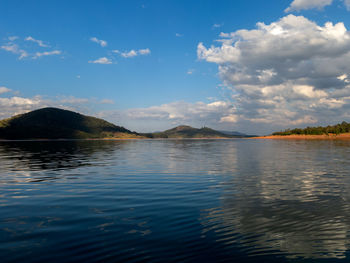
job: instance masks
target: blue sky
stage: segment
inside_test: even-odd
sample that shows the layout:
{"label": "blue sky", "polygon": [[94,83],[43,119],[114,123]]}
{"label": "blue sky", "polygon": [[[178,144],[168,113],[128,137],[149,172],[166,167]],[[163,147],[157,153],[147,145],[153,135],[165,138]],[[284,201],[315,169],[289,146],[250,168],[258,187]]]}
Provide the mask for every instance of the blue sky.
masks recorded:
{"label": "blue sky", "polygon": [[[104,118],[115,123],[137,131],[149,131],[165,129],[181,124],[187,124],[198,127],[206,125],[215,128],[262,134],[289,127],[326,124],[349,119],[345,113],[348,108],[348,81],[350,52],[347,48],[349,20],[348,1],[339,0],[251,1],[244,0],[231,1],[187,0],[161,1],[11,1],[0,1],[0,118],[46,106],[57,106]],[[335,70],[315,68],[320,61]],[[286,74],[301,69],[308,74]],[[324,25],[332,21],[332,28]],[[345,27],[345,31],[340,27],[339,22]],[[250,53],[243,56],[249,48]],[[237,49],[240,56],[237,60]]]}

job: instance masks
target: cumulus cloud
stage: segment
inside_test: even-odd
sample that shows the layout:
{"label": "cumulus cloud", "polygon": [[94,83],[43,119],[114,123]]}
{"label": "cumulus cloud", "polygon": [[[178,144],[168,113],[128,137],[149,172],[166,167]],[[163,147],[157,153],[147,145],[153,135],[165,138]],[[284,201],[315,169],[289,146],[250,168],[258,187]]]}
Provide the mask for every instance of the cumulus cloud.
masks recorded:
{"label": "cumulus cloud", "polygon": [[135,50],[133,49],[129,51],[126,51],[122,52],[118,50],[113,50],[112,52],[116,53],[125,58],[130,58],[135,57],[141,55],[147,55],[151,53],[151,50],[148,48],[144,49]]}
{"label": "cumulus cloud", "polygon": [[108,43],[106,42],[108,41],[98,39],[95,37],[91,37],[90,39],[91,41],[96,43],[100,45],[102,47],[106,47]]}
{"label": "cumulus cloud", "polygon": [[89,61],[89,63],[98,64],[112,64],[112,63],[111,59],[110,59],[106,57],[102,57],[100,58],[99,58],[95,60]]}
{"label": "cumulus cloud", "polygon": [[101,100],[94,98],[79,98],[72,96],[43,97],[43,96],[38,95],[36,96],[30,97],[12,96],[4,98],[5,97],[0,97],[0,119],[8,118],[14,115],[23,113],[45,107],[57,107],[80,112],[87,114],[91,114],[90,109],[91,105],[101,105],[106,103]]}
{"label": "cumulus cloud", "polygon": [[[332,0],[294,0],[290,5],[289,7],[285,9],[285,12],[299,11],[304,10],[315,9],[319,9],[319,10],[327,6],[331,5],[334,1]],[[346,8],[350,11],[350,0],[342,0]]]}
{"label": "cumulus cloud", "polygon": [[8,118],[8,117],[35,109],[41,102],[41,98],[38,96],[31,98],[27,98],[15,96],[8,98],[4,98],[0,97],[0,119]]}
{"label": "cumulus cloud", "polygon": [[198,59],[218,64],[219,74],[224,83],[232,90],[232,99],[237,108],[240,120],[244,120],[257,123],[282,124],[306,124],[315,123],[326,118],[330,121],[334,121],[334,116],[340,119],[344,112],[350,110],[350,63],[350,34],[342,23],[333,24],[329,22],[322,27],[302,16],[289,15],[271,24],[258,23],[256,29],[252,30],[243,29],[230,33],[221,33],[218,46],[205,47],[203,43],[199,43],[197,49]]}
{"label": "cumulus cloud", "polygon": [[100,111],[98,114],[99,117],[135,130],[144,132],[168,129],[168,128],[180,125],[190,125],[194,127],[200,127],[205,126],[223,130],[230,129],[234,126],[236,127],[236,121],[238,120],[238,116],[236,116],[236,109],[231,102],[222,100],[217,100],[209,103],[200,102],[191,103],[182,101],[177,101],[169,103],[141,108],[133,108],[125,110],[114,110]]}
{"label": "cumulus cloud", "polygon": [[0,94],[6,93],[11,91],[11,89],[8,89],[8,88],[4,86],[0,86]]}
{"label": "cumulus cloud", "polygon": [[189,121],[194,122],[199,121],[212,123],[225,122],[236,122],[236,119],[234,118],[236,110],[232,104],[228,102],[224,101],[217,101],[209,103],[200,102],[194,103],[189,103],[180,101],[178,102],[174,102],[167,104],[163,104],[159,106],[154,106],[146,108],[141,108],[131,109],[127,110],[126,114],[129,118],[134,119],[146,119],[167,120],[171,120],[179,124],[182,124]]}
{"label": "cumulus cloud", "polygon": [[37,44],[41,47],[50,47],[41,40],[38,40],[30,36],[29,36],[25,38],[25,41],[29,41],[33,42]]}
{"label": "cumulus cloud", "polygon": [[[294,0],[286,10],[285,8],[285,12],[298,11],[302,10],[315,9],[321,9],[324,7],[332,4],[333,0]],[[344,0],[346,1],[348,0]]]}

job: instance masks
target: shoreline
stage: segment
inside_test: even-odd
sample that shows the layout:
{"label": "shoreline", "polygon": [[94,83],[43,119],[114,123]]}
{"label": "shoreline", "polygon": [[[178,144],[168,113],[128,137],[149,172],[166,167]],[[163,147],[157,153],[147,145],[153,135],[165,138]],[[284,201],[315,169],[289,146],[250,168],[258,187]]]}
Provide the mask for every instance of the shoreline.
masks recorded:
{"label": "shoreline", "polygon": [[205,137],[201,138],[97,138],[77,139],[47,139],[43,138],[39,139],[12,139],[14,140],[8,139],[0,139],[0,142],[20,142],[31,141],[29,142],[36,141],[44,142],[55,141],[57,142],[62,141],[117,141],[138,140],[221,140],[242,139],[246,139],[247,137],[237,137],[232,138],[220,137],[209,138],[211,137]]}
{"label": "shoreline", "polygon": [[327,134],[319,135],[296,135],[298,134],[290,135],[273,135],[263,136],[253,137],[249,139],[262,139],[281,140],[350,140],[350,133],[342,133],[342,134],[335,135],[337,134],[333,134],[325,135]]}

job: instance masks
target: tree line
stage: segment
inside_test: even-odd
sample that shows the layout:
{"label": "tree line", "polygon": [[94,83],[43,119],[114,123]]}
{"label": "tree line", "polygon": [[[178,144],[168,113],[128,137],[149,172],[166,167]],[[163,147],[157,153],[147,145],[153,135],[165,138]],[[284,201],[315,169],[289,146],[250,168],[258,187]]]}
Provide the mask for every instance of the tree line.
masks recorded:
{"label": "tree line", "polygon": [[350,131],[350,123],[343,121],[342,123],[331,126],[321,127],[322,126],[316,127],[308,127],[303,129],[299,128],[293,129],[287,129],[283,131],[278,132],[274,132],[273,135],[321,135],[326,134],[326,135],[330,134],[334,134],[349,133]]}

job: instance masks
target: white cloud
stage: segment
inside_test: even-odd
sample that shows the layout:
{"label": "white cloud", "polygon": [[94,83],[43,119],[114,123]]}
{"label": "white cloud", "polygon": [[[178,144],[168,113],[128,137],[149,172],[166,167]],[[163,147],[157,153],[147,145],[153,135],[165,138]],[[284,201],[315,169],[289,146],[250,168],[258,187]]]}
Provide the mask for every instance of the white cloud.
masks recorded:
{"label": "white cloud", "polygon": [[91,37],[90,39],[91,41],[96,43],[100,45],[102,47],[106,47],[108,43],[106,42],[108,41],[98,39],[95,37]]}
{"label": "white cloud", "polygon": [[60,103],[67,104],[81,104],[88,103],[90,100],[86,98],[78,98],[71,96],[64,96],[66,97],[61,97],[59,100]]}
{"label": "white cloud", "polygon": [[6,88],[8,87],[0,86],[0,94],[6,93],[11,91],[11,89]]}
{"label": "white cloud", "polygon": [[80,112],[85,113],[91,115],[90,109],[92,104],[97,105],[102,105],[106,103],[102,100],[98,100],[93,98],[79,98],[72,96],[63,96],[51,97],[49,98],[38,95],[33,97],[27,97],[14,96],[6,98],[0,98],[0,119],[8,118],[14,115],[23,113],[45,107],[57,107]]}
{"label": "white cloud", "polygon": [[320,26],[302,16],[289,15],[271,24],[258,23],[256,29],[252,30],[243,29],[230,33],[221,33],[220,46],[205,47],[203,43],[199,43],[197,49],[198,59],[218,64],[219,74],[225,85],[232,90],[232,100],[237,109],[235,116],[239,115],[239,121],[246,121],[278,125],[313,123],[319,120],[327,120],[333,123],[337,119],[344,118],[344,113],[350,110],[350,63],[350,34],[342,23],[335,24],[328,22],[324,26]]}
{"label": "white cloud", "polygon": [[148,48],[144,49],[135,50],[133,49],[129,51],[122,52],[118,50],[113,50],[112,52],[116,53],[125,58],[130,58],[135,57],[141,55],[147,55],[151,53],[151,50]]}
{"label": "white cloud", "polygon": [[45,56],[58,55],[62,53],[60,50],[53,50],[53,51],[37,52],[36,51],[35,56],[33,56],[34,59],[39,58]]}
{"label": "white cloud", "polygon": [[177,37],[183,37],[183,34],[177,33],[174,35]]}
{"label": "white cloud", "polygon": [[222,27],[224,24],[223,23],[219,24],[215,23],[217,24],[213,24],[212,29],[214,29]]}
{"label": "white cloud", "polygon": [[344,0],[344,4],[348,11],[350,11],[350,0]]}
{"label": "white cloud", "polygon": [[[298,11],[302,10],[315,9],[321,9],[324,7],[332,4],[333,0],[294,0],[291,4],[286,10],[285,8],[285,12]],[[346,1],[348,0],[344,0]]]}
{"label": "white cloud", "polygon": [[128,52],[121,53],[121,56],[126,58],[133,57],[137,56],[137,52],[135,50],[131,50]]}
{"label": "white cloud", "polygon": [[193,74],[195,70],[193,69],[189,69],[187,72],[188,75],[192,75]]}
{"label": "white cloud", "polygon": [[221,117],[221,118],[219,122],[222,122],[235,123],[239,120],[238,119],[237,115],[232,115],[232,114],[227,116]]}
{"label": "white cloud", "polygon": [[91,61],[89,61],[89,63],[98,64],[112,64],[112,63],[111,59],[110,59],[106,57],[102,57],[95,60]]}
{"label": "white cloud", "polygon": [[148,48],[144,49],[137,50],[139,51],[137,52],[141,55],[147,55],[151,53],[150,49]]}
{"label": "white cloud", "polygon": [[114,104],[114,101],[110,99],[104,99],[99,102],[102,104]]}
{"label": "white cloud", "polygon": [[10,36],[9,35],[8,40],[12,42],[13,41],[17,40],[19,37],[17,36]]}
{"label": "white cloud", "polygon": [[0,48],[8,52],[19,55],[19,58],[20,60],[24,58],[29,56],[29,54],[24,50],[19,48],[19,46],[17,44],[9,43],[6,45],[4,45],[0,46]]}
{"label": "white cloud", "polygon": [[129,109],[126,113],[129,118],[136,119],[148,119],[167,120],[171,120],[181,124],[185,121],[189,122],[204,121],[211,123],[217,123],[224,120],[228,121],[230,117],[231,122],[233,121],[235,114],[235,109],[231,103],[224,101],[216,101],[208,104],[203,102],[191,103],[184,102],[180,101],[181,102],[174,102],[167,104],[163,104],[159,106],[154,106],[147,108],[143,108]]}
{"label": "white cloud", "polygon": [[30,36],[29,36],[25,38],[25,41],[29,41],[33,42],[37,44],[41,47],[50,47],[46,44],[43,44],[45,43],[41,40],[38,40]]}

